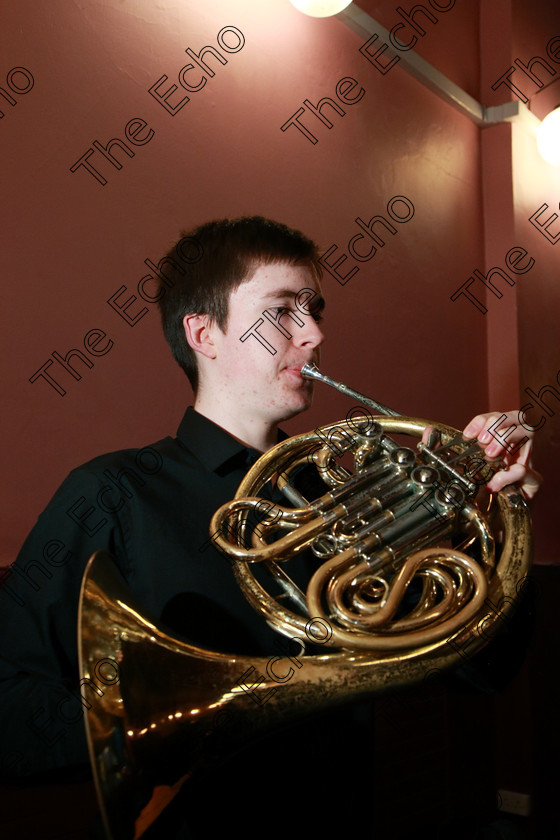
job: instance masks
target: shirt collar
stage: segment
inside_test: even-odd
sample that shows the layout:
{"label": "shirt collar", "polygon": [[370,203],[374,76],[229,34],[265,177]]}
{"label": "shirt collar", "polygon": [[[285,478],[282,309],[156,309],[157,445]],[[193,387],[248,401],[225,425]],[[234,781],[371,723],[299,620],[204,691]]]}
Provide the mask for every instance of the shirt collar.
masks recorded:
{"label": "shirt collar", "polygon": [[[209,471],[224,473],[241,466],[247,470],[258,458],[262,453],[255,449],[244,445],[219,426],[189,406],[184,415],[177,432],[177,437]],[[280,429],[278,435],[278,442],[285,439],[289,436]]]}

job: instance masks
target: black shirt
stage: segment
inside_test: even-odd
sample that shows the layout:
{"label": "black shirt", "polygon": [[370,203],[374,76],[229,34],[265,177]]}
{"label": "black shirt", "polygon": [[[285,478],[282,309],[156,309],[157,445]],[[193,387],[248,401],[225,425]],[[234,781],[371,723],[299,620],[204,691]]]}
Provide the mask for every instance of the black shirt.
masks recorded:
{"label": "black shirt", "polygon": [[[209,537],[209,522],[217,507],[233,498],[240,482],[260,453],[243,445],[189,407],[174,438],[168,437],[143,449],[125,450],[103,455],[74,470],[58,490],[27,539],[14,566],[5,574],[0,593],[0,776],[16,777],[89,766],[78,684],[76,625],[79,592],[85,564],[95,550],[109,551],[145,612],[201,646],[234,653],[266,655],[277,652],[275,635],[247,603],[236,583],[228,559],[216,549]],[[299,725],[263,739],[199,779],[193,778],[150,830],[145,840],[226,836],[234,829],[266,831],[267,836],[306,836],[348,831],[346,813],[352,801],[359,802],[352,824],[369,836],[375,819],[371,711],[367,704],[356,704],[326,715],[316,715]]]}
{"label": "black shirt", "polygon": [[112,555],[138,601],[146,607],[146,613],[204,648],[243,654],[271,654],[276,636],[247,602],[237,586],[228,558],[216,549],[209,536],[210,519],[219,506],[234,497],[238,484],[261,453],[246,447],[193,409],[188,407],[175,438],[168,437],[150,446],[104,454],[72,471],[39,518],[0,588],[0,701],[2,712],[2,748],[0,752],[0,774],[34,773],[88,762],[78,687],[76,624],[80,585],[86,562],[94,551],[104,549]]}
{"label": "black shirt", "polygon": [[[233,498],[241,480],[260,454],[237,441],[219,427],[189,407],[174,439],[168,437],[145,448],[105,454],[72,471],[41,515],[0,589],[0,698],[1,720],[0,776],[73,780],[79,771],[90,774],[78,680],[76,625],[79,592],[85,566],[93,551],[108,550],[146,613],[202,647],[236,653],[264,655],[277,652],[278,637],[246,602],[237,585],[228,558],[216,549],[209,536],[210,519],[219,506]],[[146,840],[188,840],[229,834],[233,827],[266,829],[268,837],[283,836],[298,814],[297,825],[304,833],[331,831],[338,819],[321,802],[334,785],[347,802],[362,788],[362,799],[371,797],[371,785],[347,772],[344,764],[333,774],[333,756],[345,754],[351,743],[369,743],[368,727],[360,724],[365,710],[356,708],[313,717],[254,743],[249,736],[245,749],[188,783],[146,835]],[[308,803],[302,813],[302,798]]]}

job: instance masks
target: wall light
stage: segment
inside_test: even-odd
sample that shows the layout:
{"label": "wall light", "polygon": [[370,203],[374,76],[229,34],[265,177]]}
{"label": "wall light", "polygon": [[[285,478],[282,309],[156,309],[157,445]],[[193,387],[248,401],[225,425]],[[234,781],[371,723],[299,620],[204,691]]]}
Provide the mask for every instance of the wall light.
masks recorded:
{"label": "wall light", "polygon": [[548,114],[542,122],[537,134],[537,143],[539,151],[544,160],[555,166],[560,164],[560,106],[557,106],[553,111]]}
{"label": "wall light", "polygon": [[337,14],[351,4],[352,0],[290,0],[293,6],[305,14],[316,17],[325,17]]}

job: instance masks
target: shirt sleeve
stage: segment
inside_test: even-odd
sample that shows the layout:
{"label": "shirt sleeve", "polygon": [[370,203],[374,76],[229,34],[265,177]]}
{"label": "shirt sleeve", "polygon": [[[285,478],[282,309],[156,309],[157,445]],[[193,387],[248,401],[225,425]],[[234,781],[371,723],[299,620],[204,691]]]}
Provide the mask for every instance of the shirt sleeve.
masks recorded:
{"label": "shirt sleeve", "polygon": [[0,586],[0,710],[1,722],[0,775],[9,778],[28,776],[86,763],[88,758],[84,725],[84,701],[80,694],[77,647],[77,616],[81,581],[87,561],[94,551],[106,550],[114,557],[123,574],[127,574],[126,550],[118,517],[111,509],[111,497],[103,494],[102,482],[94,470],[83,467],[72,472],[56,493],[26,540],[14,564],[5,571]]}

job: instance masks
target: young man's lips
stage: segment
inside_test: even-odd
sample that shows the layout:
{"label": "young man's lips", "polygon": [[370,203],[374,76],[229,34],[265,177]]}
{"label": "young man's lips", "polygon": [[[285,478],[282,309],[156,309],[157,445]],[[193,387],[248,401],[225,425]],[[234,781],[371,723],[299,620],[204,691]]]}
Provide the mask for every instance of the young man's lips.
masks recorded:
{"label": "young man's lips", "polygon": [[297,376],[301,379],[304,379],[301,374],[301,370],[305,362],[292,366],[286,366],[283,370],[287,372]]}

